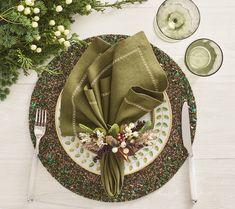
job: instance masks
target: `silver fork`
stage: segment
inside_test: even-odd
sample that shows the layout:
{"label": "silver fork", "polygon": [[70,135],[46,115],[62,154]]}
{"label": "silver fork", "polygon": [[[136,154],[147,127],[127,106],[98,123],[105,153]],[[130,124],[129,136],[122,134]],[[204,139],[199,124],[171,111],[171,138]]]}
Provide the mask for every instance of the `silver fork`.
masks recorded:
{"label": "silver fork", "polygon": [[29,180],[28,189],[27,200],[28,202],[32,202],[34,199],[35,181],[37,172],[38,162],[39,146],[41,138],[44,136],[46,130],[47,112],[47,111],[40,108],[37,108],[36,111],[36,115],[34,127],[34,132],[36,139],[36,147],[35,145],[32,161],[31,170]]}

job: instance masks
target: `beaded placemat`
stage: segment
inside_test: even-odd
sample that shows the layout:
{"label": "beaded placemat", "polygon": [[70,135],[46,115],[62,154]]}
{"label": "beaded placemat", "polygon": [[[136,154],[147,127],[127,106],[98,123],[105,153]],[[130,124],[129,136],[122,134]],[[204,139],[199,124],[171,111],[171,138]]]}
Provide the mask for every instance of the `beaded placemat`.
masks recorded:
{"label": "beaded placemat", "polygon": [[[73,192],[88,198],[101,201],[114,202],[133,200],[149,194],[162,186],[171,179],[187,158],[187,152],[183,145],[181,130],[181,109],[184,101],[187,99],[190,107],[192,139],[194,138],[196,127],[196,106],[194,96],[188,81],[184,74],[177,64],[166,54],[156,47],[153,47],[154,52],[163,69],[166,71],[168,77],[169,85],[167,92],[171,104],[172,112],[172,129],[167,144],[155,161],[141,170],[132,174],[126,175],[122,192],[116,199],[107,197],[103,189],[100,176],[87,171],[74,162],[66,153],[61,145],[56,132],[55,125],[55,111],[57,100],[72,69],[85,50],[85,46],[75,44],[70,47],[68,51],[62,53],[51,61],[50,65],[61,70],[64,74],[55,75],[51,75],[44,73],[39,79],[32,94],[29,112],[29,125],[31,137],[35,146],[35,139],[33,131],[36,108],[40,107],[48,109],[48,120],[46,133],[40,144],[40,152],[39,156],[42,163],[53,177],[65,187]],[[102,35],[101,38],[112,44],[127,37],[124,35]],[[85,39],[86,42],[91,42],[94,38]]]}

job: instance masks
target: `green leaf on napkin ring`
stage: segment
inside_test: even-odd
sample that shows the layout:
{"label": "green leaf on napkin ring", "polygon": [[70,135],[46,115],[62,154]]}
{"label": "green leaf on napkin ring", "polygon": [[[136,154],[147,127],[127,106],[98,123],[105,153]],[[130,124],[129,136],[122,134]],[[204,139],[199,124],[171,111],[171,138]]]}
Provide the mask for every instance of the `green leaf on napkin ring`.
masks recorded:
{"label": "green leaf on napkin ring", "polygon": [[143,133],[142,134],[147,131],[151,129],[152,125],[151,121],[146,121],[144,125],[140,130],[139,133]]}
{"label": "green leaf on napkin ring", "polygon": [[118,125],[119,124],[113,124],[109,130],[108,132],[111,136],[116,137],[119,132],[119,128],[120,129]]}
{"label": "green leaf on napkin ring", "polygon": [[79,124],[79,126],[84,132],[91,133],[93,132],[93,130],[86,126],[82,124]]}

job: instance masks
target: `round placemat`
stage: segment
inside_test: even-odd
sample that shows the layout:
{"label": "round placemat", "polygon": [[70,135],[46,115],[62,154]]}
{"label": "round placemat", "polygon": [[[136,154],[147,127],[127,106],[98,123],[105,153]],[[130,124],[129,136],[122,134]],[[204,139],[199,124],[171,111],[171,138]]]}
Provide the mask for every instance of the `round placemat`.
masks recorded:
{"label": "round placemat", "polygon": [[[37,107],[46,108],[48,112],[48,118],[46,134],[40,142],[39,157],[42,163],[53,177],[65,187],[73,192],[88,198],[101,201],[112,202],[116,202],[132,200],[142,197],[154,191],[162,186],[171,179],[187,158],[187,152],[183,145],[181,130],[181,111],[183,103],[187,100],[190,107],[190,117],[192,138],[194,138],[196,127],[196,105],[194,96],[188,81],[184,74],[177,64],[166,54],[158,48],[153,46],[154,52],[161,66],[166,72],[168,78],[169,84],[167,92],[171,105],[172,111],[172,129],[167,143],[158,157],[150,164],[143,169],[132,174],[126,175],[122,192],[117,198],[109,198],[105,193],[102,186],[100,175],[95,174],[84,169],[74,162],[67,154],[61,145],[56,132],[55,123],[55,112],[57,100],[72,69],[86,49],[87,46],[75,44],[70,47],[68,51],[62,53],[51,61],[49,65],[60,70],[64,73],[57,75],[51,75],[44,72],[37,82],[32,94],[29,112],[29,127],[32,141],[35,147],[35,137],[33,132],[36,109]],[[112,44],[128,37],[124,35],[102,35],[101,38]],[[95,37],[84,40],[89,44]]]}

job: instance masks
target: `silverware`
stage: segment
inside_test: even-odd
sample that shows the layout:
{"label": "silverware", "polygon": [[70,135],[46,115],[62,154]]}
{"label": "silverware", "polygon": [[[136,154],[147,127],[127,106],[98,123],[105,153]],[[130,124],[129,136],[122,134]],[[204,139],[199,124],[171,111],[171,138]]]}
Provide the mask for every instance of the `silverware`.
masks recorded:
{"label": "silverware", "polygon": [[189,175],[191,194],[191,198],[193,203],[196,203],[197,201],[197,194],[196,183],[195,170],[193,153],[192,144],[191,134],[190,123],[189,108],[187,102],[185,102],[182,109],[182,116],[181,120],[182,124],[182,131],[183,143],[188,152],[189,170]]}
{"label": "silverware", "polygon": [[41,138],[44,136],[46,130],[47,112],[47,111],[40,108],[37,108],[36,111],[36,115],[34,128],[34,132],[36,139],[36,146],[35,146],[33,155],[31,169],[28,188],[27,200],[28,202],[32,202],[34,199],[35,181],[37,172],[38,162],[39,146]]}

